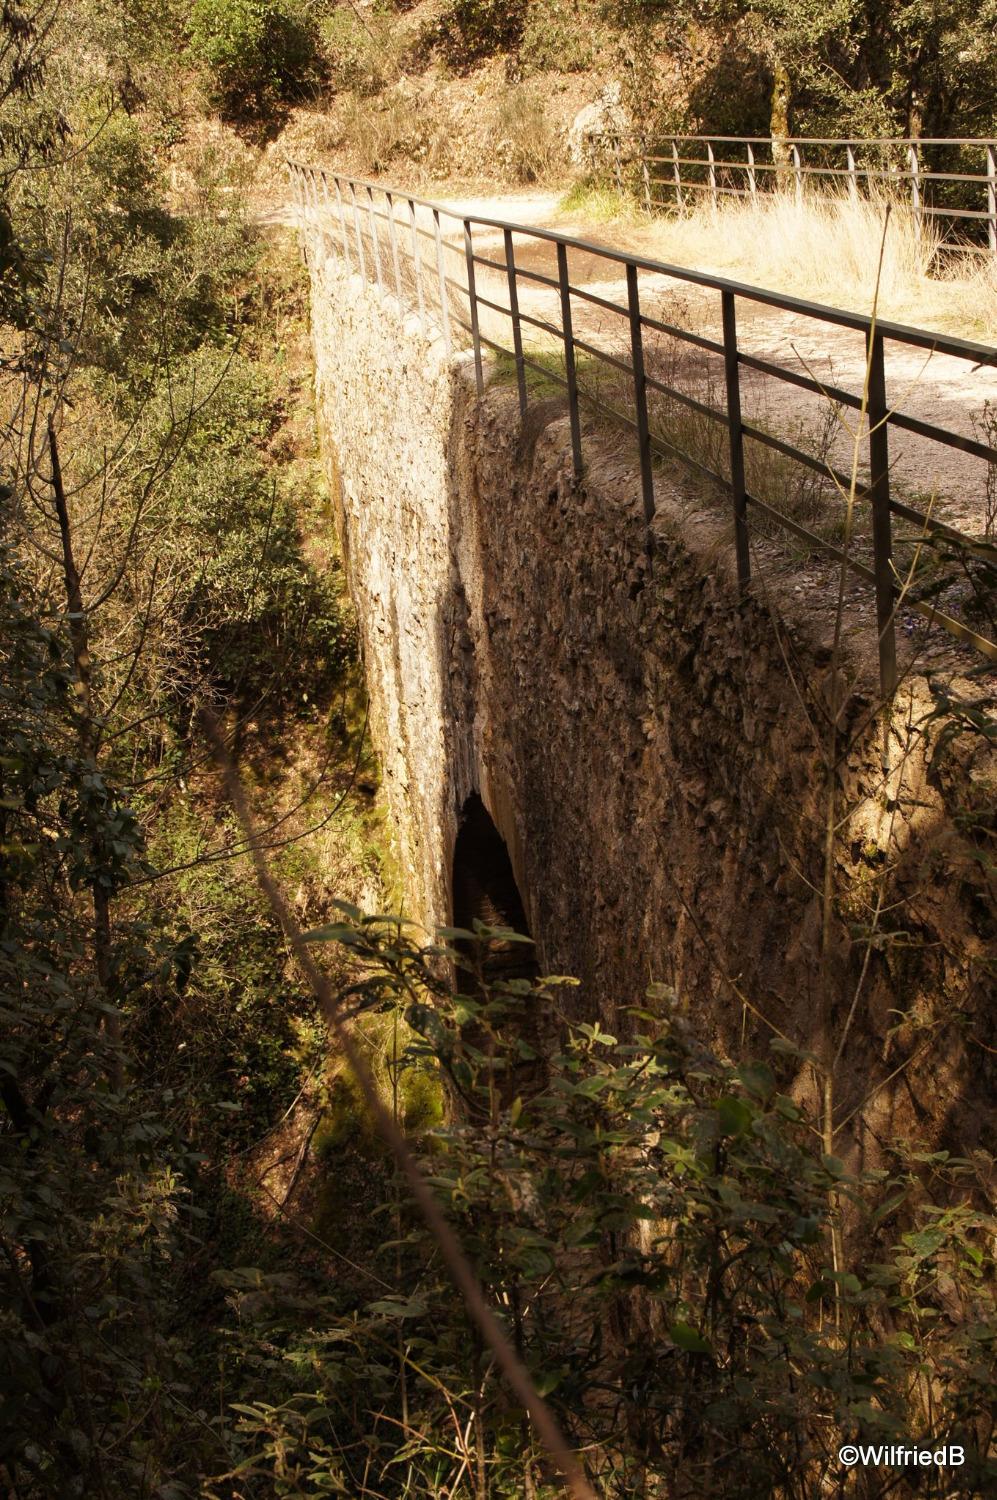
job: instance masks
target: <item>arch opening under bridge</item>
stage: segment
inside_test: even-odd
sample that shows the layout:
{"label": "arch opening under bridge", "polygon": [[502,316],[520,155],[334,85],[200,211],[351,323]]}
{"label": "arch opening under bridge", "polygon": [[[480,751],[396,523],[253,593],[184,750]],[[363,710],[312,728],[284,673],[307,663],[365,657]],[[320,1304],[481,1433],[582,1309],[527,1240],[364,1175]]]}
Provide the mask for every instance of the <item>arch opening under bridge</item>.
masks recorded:
{"label": "arch opening under bridge", "polygon": [[[515,876],[507,847],[480,796],[473,792],[465,802],[460,815],[452,868],[453,926],[473,930],[476,921],[493,928],[504,928],[526,937],[530,934],[524,903]],[[515,979],[535,979],[539,972],[533,945],[498,939],[492,941],[483,958],[481,974],[486,984]],[[470,956],[475,946],[465,941],[457,946]]]}

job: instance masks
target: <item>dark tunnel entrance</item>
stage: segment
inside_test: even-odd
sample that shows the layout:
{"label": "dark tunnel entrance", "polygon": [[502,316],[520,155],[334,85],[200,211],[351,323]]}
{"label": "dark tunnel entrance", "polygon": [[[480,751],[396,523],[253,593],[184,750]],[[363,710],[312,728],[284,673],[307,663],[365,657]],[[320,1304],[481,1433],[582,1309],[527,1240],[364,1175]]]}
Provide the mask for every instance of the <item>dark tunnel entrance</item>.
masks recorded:
{"label": "dark tunnel entrance", "polygon": [[[475,919],[491,927],[507,928],[530,937],[526,915],[506,846],[480,797],[475,793],[467,799],[461,814],[453,861],[453,920],[455,926],[473,930]],[[493,941],[483,960],[482,976],[488,984],[513,979],[535,980],[539,972],[533,947],[524,943]],[[472,945],[460,944],[460,948],[467,952]]]}

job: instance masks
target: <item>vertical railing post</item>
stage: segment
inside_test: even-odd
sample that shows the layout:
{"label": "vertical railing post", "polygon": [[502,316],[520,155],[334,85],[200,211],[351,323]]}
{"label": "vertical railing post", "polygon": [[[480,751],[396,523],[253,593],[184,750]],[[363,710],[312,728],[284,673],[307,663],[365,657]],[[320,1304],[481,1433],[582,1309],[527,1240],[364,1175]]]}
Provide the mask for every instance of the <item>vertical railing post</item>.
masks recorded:
{"label": "vertical railing post", "polygon": [[305,220],[305,207],[302,180],[302,173],[300,169],[294,168],[293,173],[294,189],[297,208],[300,251],[303,264],[308,267],[307,234],[307,228]]}
{"label": "vertical railing post", "polygon": [[730,474],[734,524],[734,535],[738,582],[742,595],[747,591],[751,576],[744,460],[744,444],[740,397],[739,360],[737,339],[735,293],[724,289],[721,293],[727,416],[729,440]]}
{"label": "vertical railing post", "polygon": [[987,161],[988,239],[991,252],[997,255],[997,143],[992,142],[987,145],[986,155]]}
{"label": "vertical railing post", "polygon": [[414,266],[420,322],[420,329],[424,338],[426,333],[426,324],[425,301],[422,276],[422,257],[417,226],[415,205],[412,199],[408,199],[409,205],[412,255]]}
{"label": "vertical railing post", "polygon": [[322,236],[326,246],[326,254],[331,246],[335,254],[336,237],[332,227],[332,200],[329,194],[329,179],[325,172],[319,172],[318,178],[322,191]]}
{"label": "vertical railing post", "polygon": [[854,203],[858,197],[858,184],[855,154],[852,145],[848,142],[846,149],[847,166],[850,198]]}
{"label": "vertical railing post", "polygon": [[373,251],[373,255],[377,288],[379,293],[383,293],[383,285],[379,244],[376,226],[376,215],[374,206],[373,189],[369,184],[366,189],[368,201],[368,209]]}
{"label": "vertical railing post", "polygon": [[474,255],[470,220],[465,218],[463,222],[466,267],[467,273],[467,294],[474,355],[477,391],[480,397],[484,392],[484,383],[476,291]]}
{"label": "vertical railing post", "polygon": [[798,203],[802,202],[803,185],[802,157],[798,145],[794,143],[791,147],[791,158],[794,172],[796,199]]}
{"label": "vertical railing post", "polygon": [[749,190],[752,200],[757,199],[757,190],[754,153],[752,145],[749,140],[746,144],[748,168],[747,171]]}
{"label": "vertical railing post", "polygon": [[521,417],[526,417],[528,398],[523,351],[522,333],[519,310],[518,289],[512,231],[507,228],[503,231],[513,339],[518,393]]}
{"label": "vertical railing post", "polygon": [[324,200],[320,192],[320,179],[325,175],[316,170],[312,178],[316,237],[320,242],[324,253],[328,253],[328,247],[331,242],[331,237],[326,228],[326,216]]}
{"label": "vertical railing post", "polygon": [[652,213],[652,201],[649,171],[646,156],[642,154],[641,161],[641,168],[645,202],[645,207],[648,214]]}
{"label": "vertical railing post", "polygon": [[576,478],[580,478],[583,466],[576,366],[572,324],[572,317],[566,246],[560,240],[557,244],[557,258],[567,387],[568,393],[573,461]]}
{"label": "vertical railing post", "polygon": [[393,265],[396,295],[400,305],[402,304],[402,286],[392,192],[386,190],[385,194],[388,218],[389,238]]}
{"label": "vertical railing post", "polygon": [[871,330],[867,356],[869,361],[868,410],[873,550],[881,690],[885,699],[892,698],[897,685],[894,603],[895,597],[890,498],[888,418],[885,378],[884,344],[882,335]]}
{"label": "vertical railing post", "polygon": [[352,270],[352,262],[349,252],[348,237],[340,183],[337,175],[333,179],[335,190],[342,245],[342,255],[348,270]]}
{"label": "vertical railing post", "polygon": [[434,231],[441,312],[441,320],[446,348],[449,353],[452,347],[447,289],[443,255],[443,247],[439,209],[433,208]]}
{"label": "vertical railing post", "polygon": [[303,230],[303,241],[305,248],[305,262],[311,267],[314,262],[314,250],[312,238],[313,230],[313,220],[311,211],[310,192],[310,185],[307,172],[303,172],[301,182],[301,211]]}
{"label": "vertical railing post", "polygon": [[647,400],[647,385],[644,358],[637,266],[628,262],[626,269],[634,393],[645,523],[650,527],[655,514],[654,480]]}
{"label": "vertical railing post", "polygon": [[922,228],[922,200],[920,176],[920,166],[916,141],[908,144],[908,164],[911,186],[911,200],[915,226],[916,237],[920,240]]}
{"label": "vertical railing post", "polygon": [[321,232],[315,169],[310,169],[306,181],[308,212],[311,229],[311,247],[317,261],[320,252],[321,238]]}
{"label": "vertical railing post", "polygon": [[367,280],[365,258],[359,212],[354,184],[350,182],[349,187],[351,198],[354,229],[356,241],[359,272],[362,279]]}
{"label": "vertical railing post", "polygon": [[325,232],[319,203],[318,180],[318,173],[313,168],[309,180],[311,209],[313,229],[313,241],[317,252],[325,252]]}
{"label": "vertical railing post", "polygon": [[676,196],[676,202],[679,209],[684,208],[683,200],[680,165],[678,149],[676,140],[672,138],[671,147],[673,166],[673,174]]}
{"label": "vertical railing post", "polygon": [[714,154],[712,144],[707,141],[708,171],[711,199],[714,207],[717,207],[717,183]]}
{"label": "vertical railing post", "polygon": [[331,203],[327,175],[323,170],[318,174],[321,187],[322,215],[322,226],[323,240],[326,246],[327,253],[330,246],[334,246],[335,242],[331,226]]}

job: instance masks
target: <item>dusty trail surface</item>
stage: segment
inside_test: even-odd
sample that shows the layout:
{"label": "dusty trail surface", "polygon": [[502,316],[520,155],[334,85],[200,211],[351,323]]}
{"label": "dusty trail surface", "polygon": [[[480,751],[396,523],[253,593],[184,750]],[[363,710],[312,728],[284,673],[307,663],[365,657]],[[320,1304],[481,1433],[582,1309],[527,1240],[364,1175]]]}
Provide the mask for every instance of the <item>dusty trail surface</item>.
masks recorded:
{"label": "dusty trail surface", "polygon": [[[887,399],[892,408],[968,438],[989,441],[982,434],[986,403],[997,408],[997,349],[991,370],[933,351],[887,342],[885,350]],[[865,371],[864,338],[857,332],[739,298],[737,307],[739,342],[746,352],[861,397]],[[932,502],[932,513],[963,529],[982,532],[987,502],[987,465],[981,459],[914,434],[890,427],[891,470],[906,498]],[[614,229],[610,240],[558,215],[556,194],[441,200],[453,213],[501,219],[531,227],[554,228],[611,248],[649,255],[641,230]],[[746,419],[788,437],[802,428],[821,428],[824,399],[763,374],[743,369],[742,398]],[[718,340],[721,336],[720,297],[715,291],[664,275],[642,272],[639,279],[642,310],[660,319]],[[669,340],[668,381],[703,400],[722,383],[722,361],[684,349],[678,358]],[[571,283],[609,301],[626,304],[625,274],[611,275],[612,263],[596,255],[571,249],[568,259]],[[596,345],[613,351],[626,340],[625,317],[573,298],[574,330]],[[557,276],[555,246],[522,236],[513,240],[519,270]],[[527,282],[519,288],[521,310],[560,327],[559,300],[555,289]],[[505,264],[502,232],[483,228],[474,230],[475,250]],[[837,465],[849,467],[853,437],[840,422],[825,451]],[[509,320],[494,317],[496,342],[509,342]],[[487,270],[482,281],[501,293],[502,277]],[[655,339],[648,340],[654,358]]]}

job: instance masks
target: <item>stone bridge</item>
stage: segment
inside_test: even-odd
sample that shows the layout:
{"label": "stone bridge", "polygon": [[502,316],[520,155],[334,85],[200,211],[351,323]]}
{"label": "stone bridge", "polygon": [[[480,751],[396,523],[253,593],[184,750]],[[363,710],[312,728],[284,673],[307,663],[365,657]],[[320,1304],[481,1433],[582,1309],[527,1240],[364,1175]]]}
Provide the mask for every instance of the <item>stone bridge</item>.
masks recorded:
{"label": "stone bridge", "polygon": [[[832,696],[825,619],[794,606],[791,580],[774,574],[746,600],[737,591],[728,527],[664,469],[656,482],[653,567],[649,565],[637,461],[610,438],[587,437],[584,479],[574,477],[565,403],[540,399],[521,422],[515,388],[494,378],[478,396],[469,355],[449,354],[439,334],[313,239],[308,250],[319,417],[348,582],[358,615],[375,738],[403,876],[407,911],[430,930],[479,913],[529,927],[541,972],[578,976],[570,1005],[611,1023],[655,981],[667,984],[717,1048],[763,1052],[772,1033],[825,1053],[860,984],[847,1096],[892,1072],[910,1054],[902,1081],[874,1089],[863,1123],[879,1140],[898,1132],[914,1110],[931,1117],[942,1140],[951,1102],[986,1087],[989,1059],[951,1028],[941,1049],[917,1051],[923,1031],[961,1008],[989,1035],[985,974],[993,933],[983,874],[952,823],[944,786],[926,774],[924,737],[914,727],[928,704],[924,682],[912,677],[898,697],[888,729],[876,707],[875,672],[845,658],[856,685],[844,714],[849,753],[839,772],[834,891],[841,922],[824,964],[840,981],[829,1007],[819,965],[827,790],[820,749]],[[876,941],[864,978],[860,932],[885,865],[885,903],[908,899],[909,945]],[[912,1018],[910,1032],[887,1034],[897,1010]]]}

